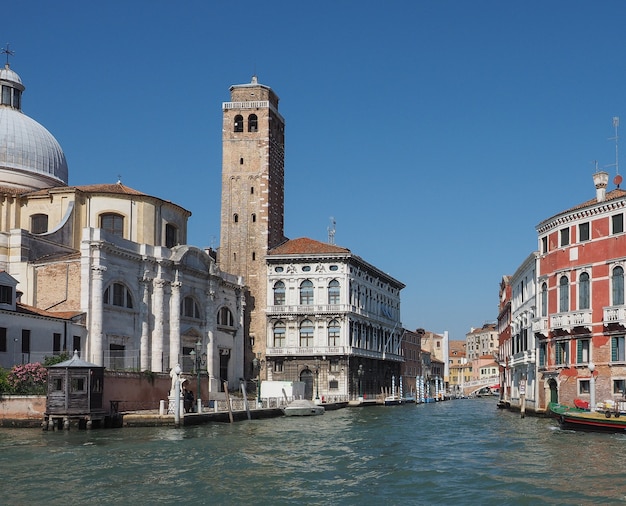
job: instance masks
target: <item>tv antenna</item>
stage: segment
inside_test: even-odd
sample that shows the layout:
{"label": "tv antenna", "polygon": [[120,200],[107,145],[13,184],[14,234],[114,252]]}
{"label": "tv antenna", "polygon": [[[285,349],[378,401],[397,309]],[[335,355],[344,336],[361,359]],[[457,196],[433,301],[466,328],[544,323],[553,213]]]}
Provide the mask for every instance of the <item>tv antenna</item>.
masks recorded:
{"label": "tv antenna", "polygon": [[615,166],[616,174],[614,178],[614,184],[619,188],[620,183],[622,182],[622,178],[619,172],[618,144],[619,136],[618,137],[619,117],[615,115],[612,119],[612,124],[614,128],[615,133],[614,137],[608,138],[615,141],[615,163],[608,166]]}
{"label": "tv antenna", "polygon": [[335,227],[336,223],[335,218],[331,216],[331,218],[330,216],[331,225],[328,229],[328,243],[332,245],[336,244],[335,243],[334,239],[336,230]]}

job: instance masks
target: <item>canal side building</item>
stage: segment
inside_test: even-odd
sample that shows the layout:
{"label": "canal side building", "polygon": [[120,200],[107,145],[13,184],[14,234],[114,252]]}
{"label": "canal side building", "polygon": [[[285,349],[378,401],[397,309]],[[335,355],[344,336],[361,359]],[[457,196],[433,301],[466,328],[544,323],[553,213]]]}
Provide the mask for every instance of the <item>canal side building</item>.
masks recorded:
{"label": "canal side building", "polygon": [[626,230],[624,226],[624,216],[626,209],[626,192],[618,187],[622,177],[615,178],[616,188],[607,192],[609,176],[606,172],[596,172],[593,177],[597,196],[543,221],[537,227],[539,251],[537,267],[537,314],[531,325],[537,341],[538,381],[538,403],[543,410],[550,401],[573,405],[575,398],[591,402],[622,399],[626,385],[626,309],[624,291],[624,270],[626,266]]}

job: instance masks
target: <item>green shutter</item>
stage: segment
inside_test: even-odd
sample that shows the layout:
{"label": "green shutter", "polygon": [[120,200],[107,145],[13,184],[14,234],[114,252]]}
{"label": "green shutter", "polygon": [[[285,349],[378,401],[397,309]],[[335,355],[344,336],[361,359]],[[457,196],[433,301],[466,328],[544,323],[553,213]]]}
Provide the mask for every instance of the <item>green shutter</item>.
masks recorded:
{"label": "green shutter", "polygon": [[617,358],[617,337],[612,337],[611,340],[611,361],[615,363],[618,359]]}
{"label": "green shutter", "polygon": [[579,363],[579,364],[583,362],[583,353],[582,340],[578,339],[577,342],[577,363]]}

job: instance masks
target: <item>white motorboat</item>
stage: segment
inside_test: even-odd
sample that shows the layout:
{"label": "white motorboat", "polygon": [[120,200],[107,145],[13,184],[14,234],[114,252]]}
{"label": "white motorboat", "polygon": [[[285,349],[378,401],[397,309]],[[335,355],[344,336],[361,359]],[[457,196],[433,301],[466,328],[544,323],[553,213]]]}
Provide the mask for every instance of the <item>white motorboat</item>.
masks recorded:
{"label": "white motorboat", "polygon": [[299,399],[300,400],[295,400],[290,403],[282,409],[285,416],[309,416],[320,415],[324,414],[325,410],[323,406],[315,404],[311,400]]}

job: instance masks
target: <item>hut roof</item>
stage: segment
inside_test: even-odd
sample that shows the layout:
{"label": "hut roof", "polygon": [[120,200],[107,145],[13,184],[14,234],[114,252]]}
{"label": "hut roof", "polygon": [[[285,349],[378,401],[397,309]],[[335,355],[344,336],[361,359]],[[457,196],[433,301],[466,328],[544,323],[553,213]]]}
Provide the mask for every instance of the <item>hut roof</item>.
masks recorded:
{"label": "hut roof", "polygon": [[74,351],[74,354],[72,358],[68,360],[49,366],[49,368],[69,368],[67,367],[76,368],[101,368],[101,366],[86,361],[81,359],[78,355],[78,351]]}

